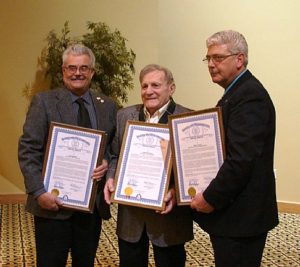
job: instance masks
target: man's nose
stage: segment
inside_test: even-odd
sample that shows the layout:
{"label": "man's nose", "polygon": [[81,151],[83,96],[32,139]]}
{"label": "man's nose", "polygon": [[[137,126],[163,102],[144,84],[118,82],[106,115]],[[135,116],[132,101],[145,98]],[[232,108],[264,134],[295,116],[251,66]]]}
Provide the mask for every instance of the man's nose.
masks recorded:
{"label": "man's nose", "polygon": [[76,70],[75,75],[81,75],[80,69],[79,66]]}
{"label": "man's nose", "polygon": [[209,58],[207,62],[208,66],[209,67],[214,67],[215,65],[213,60],[212,59],[211,57],[210,60]]}
{"label": "man's nose", "polygon": [[145,93],[148,94],[152,94],[153,92],[152,86],[148,86],[145,90]]}

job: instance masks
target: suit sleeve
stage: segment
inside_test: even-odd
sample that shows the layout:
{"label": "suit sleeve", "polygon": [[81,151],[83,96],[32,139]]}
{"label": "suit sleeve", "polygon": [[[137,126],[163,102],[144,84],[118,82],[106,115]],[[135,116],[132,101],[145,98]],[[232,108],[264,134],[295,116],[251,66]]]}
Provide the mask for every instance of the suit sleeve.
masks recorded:
{"label": "suit sleeve", "polygon": [[105,159],[109,162],[111,161],[113,157],[112,150],[112,142],[115,134],[116,128],[116,117],[117,109],[115,103],[111,101],[111,104],[109,108],[107,109],[109,110],[108,115],[108,120],[107,122],[108,126],[107,131],[108,137],[105,150],[104,159]]}
{"label": "suit sleeve", "polygon": [[226,153],[226,158],[217,175],[210,184],[203,194],[206,201],[215,207],[215,209],[221,209],[227,207],[240,194],[242,194],[243,190],[249,182],[255,161],[259,160],[263,153],[264,143],[268,135],[268,130],[271,113],[270,105],[264,95],[259,93],[257,89],[238,92],[239,96],[235,96],[233,100],[226,104],[231,107],[224,107],[228,113],[225,117],[227,118],[225,131]]}
{"label": "suit sleeve", "polygon": [[47,116],[43,102],[40,96],[38,95],[33,97],[33,99],[29,108],[23,128],[23,133],[19,140],[18,153],[18,157],[19,163],[24,179],[26,191],[27,194],[32,194],[36,196],[44,192],[46,192],[44,188],[42,177],[42,169],[44,157],[45,148],[47,141],[48,129],[48,125]]}
{"label": "suit sleeve", "polygon": [[118,160],[122,143],[122,141],[125,125],[126,120],[124,117],[124,113],[123,115],[122,110],[119,110],[117,114],[116,131],[115,136],[114,134],[113,140],[111,146],[111,154],[112,154],[110,163],[109,164],[109,168],[107,173],[107,177],[110,178],[114,178],[118,162]]}

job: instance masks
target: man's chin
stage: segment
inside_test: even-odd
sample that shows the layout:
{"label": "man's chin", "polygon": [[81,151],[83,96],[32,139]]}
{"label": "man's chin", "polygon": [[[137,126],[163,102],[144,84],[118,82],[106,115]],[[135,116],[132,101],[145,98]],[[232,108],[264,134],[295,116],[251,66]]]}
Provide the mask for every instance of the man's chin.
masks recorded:
{"label": "man's chin", "polygon": [[75,94],[80,96],[81,95],[85,93],[85,92],[89,89],[81,86],[81,87],[72,86],[70,89],[69,87],[70,91],[71,91]]}
{"label": "man's chin", "polygon": [[145,100],[144,98],[144,103],[146,107],[152,107],[156,105],[157,103],[157,99],[149,99]]}
{"label": "man's chin", "polygon": [[220,82],[220,78],[219,80],[217,76],[211,76],[213,82],[215,83],[219,83]]}
{"label": "man's chin", "polygon": [[85,84],[86,83],[80,80],[75,80],[77,81],[72,81],[72,83],[71,83],[73,87],[84,87]]}
{"label": "man's chin", "polygon": [[148,111],[148,112],[153,113],[157,110],[159,109],[157,105],[158,104],[152,105],[148,105],[146,104],[145,106]]}

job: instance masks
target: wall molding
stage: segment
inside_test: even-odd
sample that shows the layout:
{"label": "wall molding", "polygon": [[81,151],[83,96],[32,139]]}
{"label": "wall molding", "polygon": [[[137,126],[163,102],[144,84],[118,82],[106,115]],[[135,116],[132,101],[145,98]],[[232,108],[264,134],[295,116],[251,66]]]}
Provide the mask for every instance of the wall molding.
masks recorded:
{"label": "wall molding", "polygon": [[[0,194],[0,204],[17,203],[25,203],[26,201],[26,194]],[[295,213],[300,214],[300,203],[279,202],[278,202],[278,210],[281,212],[291,213]]]}
{"label": "wall molding", "polygon": [[13,203],[11,204],[20,203],[25,203],[27,195],[25,194],[0,194],[0,204],[6,204]]}
{"label": "wall molding", "polygon": [[295,213],[300,214],[300,204],[298,203],[283,202],[279,202],[277,203],[278,205],[278,210],[281,212],[291,213]]}

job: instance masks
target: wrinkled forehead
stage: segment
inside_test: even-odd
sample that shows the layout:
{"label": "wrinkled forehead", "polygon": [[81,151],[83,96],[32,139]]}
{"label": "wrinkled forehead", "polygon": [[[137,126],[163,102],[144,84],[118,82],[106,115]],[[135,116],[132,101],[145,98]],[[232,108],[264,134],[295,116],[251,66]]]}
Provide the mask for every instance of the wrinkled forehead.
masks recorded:
{"label": "wrinkled forehead", "polygon": [[142,80],[141,82],[143,83],[147,81],[157,81],[164,82],[166,79],[164,71],[160,70],[153,70],[148,72],[143,75]]}

